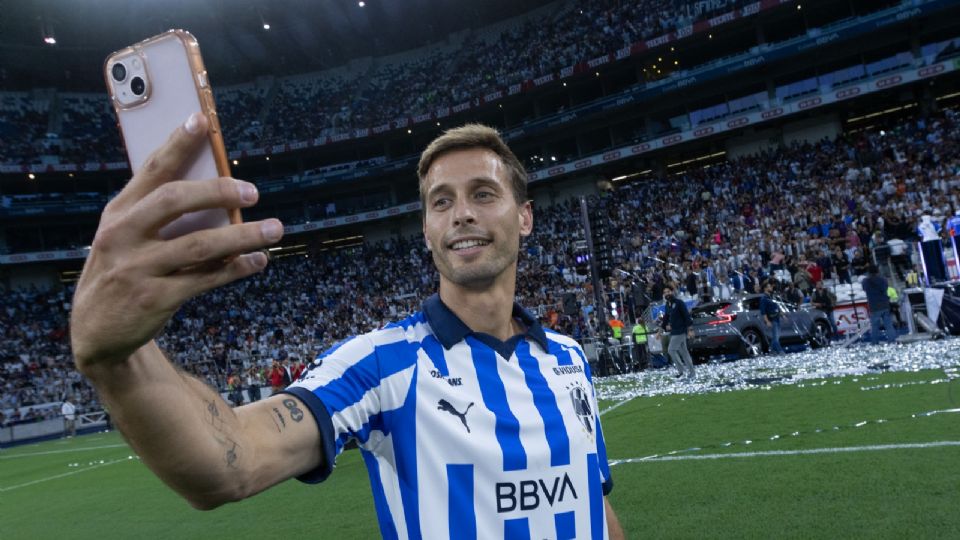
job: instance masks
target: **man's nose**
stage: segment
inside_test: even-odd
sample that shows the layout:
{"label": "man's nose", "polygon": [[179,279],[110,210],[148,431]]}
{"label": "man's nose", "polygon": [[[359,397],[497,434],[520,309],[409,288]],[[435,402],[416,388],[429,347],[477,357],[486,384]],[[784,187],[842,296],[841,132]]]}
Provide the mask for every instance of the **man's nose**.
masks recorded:
{"label": "man's nose", "polygon": [[474,223],[476,219],[473,207],[466,198],[458,198],[457,202],[454,205],[454,215],[453,213],[454,220],[454,224],[458,226],[460,225]]}

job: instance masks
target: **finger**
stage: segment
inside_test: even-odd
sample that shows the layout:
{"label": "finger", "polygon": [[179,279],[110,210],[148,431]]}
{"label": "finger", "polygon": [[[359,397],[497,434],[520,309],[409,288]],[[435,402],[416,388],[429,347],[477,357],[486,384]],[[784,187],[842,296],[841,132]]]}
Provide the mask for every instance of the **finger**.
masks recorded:
{"label": "finger", "polygon": [[249,276],[259,272],[267,265],[268,259],[267,255],[262,252],[246,253],[214,267],[208,266],[202,269],[196,269],[172,275],[168,279],[173,288],[172,296],[182,299],[181,302],[210,290]]}
{"label": "finger", "polygon": [[149,258],[144,262],[160,274],[164,275],[211,262],[221,261],[230,257],[264,248],[278,242],[283,234],[283,225],[278,219],[268,219],[263,221],[232,225],[194,232],[171,240],[158,243],[157,247],[150,250]]}
{"label": "finger", "polygon": [[130,216],[135,216],[134,222],[150,235],[182,215],[190,212],[213,208],[241,208],[251,206],[258,201],[258,192],[254,184],[230,178],[223,177],[209,180],[178,180],[166,183],[158,187],[134,204],[128,212]]}
{"label": "finger", "polygon": [[200,113],[193,113],[186,121],[171,134],[166,142],[152,153],[118,196],[114,205],[121,209],[129,207],[160,185],[170,180],[177,179],[184,173],[192,158],[202,146],[201,142],[205,140],[208,126],[205,116]]}

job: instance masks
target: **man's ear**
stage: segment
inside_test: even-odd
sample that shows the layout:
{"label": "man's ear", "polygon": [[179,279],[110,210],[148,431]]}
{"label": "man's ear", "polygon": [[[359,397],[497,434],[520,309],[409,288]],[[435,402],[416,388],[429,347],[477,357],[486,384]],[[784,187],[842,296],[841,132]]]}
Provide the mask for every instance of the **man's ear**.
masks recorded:
{"label": "man's ear", "polygon": [[531,234],[533,227],[532,203],[528,200],[523,203],[520,207],[518,215],[521,237],[525,237]]}

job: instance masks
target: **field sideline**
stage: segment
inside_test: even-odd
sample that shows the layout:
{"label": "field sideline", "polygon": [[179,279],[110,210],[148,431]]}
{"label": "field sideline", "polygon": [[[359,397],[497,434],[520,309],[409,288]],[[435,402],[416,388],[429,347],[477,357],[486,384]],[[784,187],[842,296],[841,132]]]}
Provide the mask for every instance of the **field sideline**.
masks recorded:
{"label": "field sideline", "polygon": [[[956,535],[960,522],[960,379],[945,377],[943,368],[913,372],[871,373],[726,392],[662,395],[599,403],[616,487],[610,497],[630,537],[827,538],[942,538]],[[340,457],[335,474],[321,487],[289,481],[255,498],[210,512],[195,511],[160,483],[131,452],[117,433],[103,433],[0,451],[0,511],[3,515],[1,536],[6,539],[69,538],[252,538],[307,535],[318,538],[376,538],[378,531],[366,474],[358,452],[350,450]]]}

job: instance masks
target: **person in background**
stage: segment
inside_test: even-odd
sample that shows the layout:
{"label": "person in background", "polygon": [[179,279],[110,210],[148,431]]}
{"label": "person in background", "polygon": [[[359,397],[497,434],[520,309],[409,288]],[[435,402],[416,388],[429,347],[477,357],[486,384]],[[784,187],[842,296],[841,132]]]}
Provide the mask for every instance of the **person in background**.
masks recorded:
{"label": "person in background", "polygon": [[781,325],[780,316],[780,310],[778,304],[774,301],[772,297],[774,285],[773,280],[769,279],[765,283],[763,287],[763,296],[761,297],[760,310],[766,325],[771,328],[770,350],[778,354],[786,354],[780,342]]}
{"label": "person in background", "polygon": [[837,278],[840,283],[852,284],[850,273],[850,263],[845,254],[839,247],[835,248],[832,260],[832,264],[837,273]]}
{"label": "person in background", "polygon": [[635,358],[641,369],[645,369],[649,363],[647,345],[647,329],[643,320],[640,317],[636,322],[632,329],[632,333],[634,342]]}
{"label": "person in background", "polygon": [[871,264],[868,268],[868,275],[861,280],[861,284],[866,295],[870,314],[871,344],[878,345],[880,338],[880,327],[882,323],[886,336],[886,341],[893,344],[896,340],[897,334],[893,326],[890,310],[891,306],[889,297],[887,293],[888,285],[887,280],[880,275],[877,265]]}
{"label": "person in background", "polygon": [[622,338],[624,323],[616,318],[613,318],[608,321],[612,334],[613,338],[619,342]]}
{"label": "person in background", "polygon": [[685,303],[675,297],[675,290],[672,285],[664,289],[665,305],[666,312],[665,317],[670,336],[670,340],[667,350],[668,355],[674,362],[681,377],[685,376],[692,380],[695,376],[693,361],[687,346],[687,339],[693,337],[692,319]]}
{"label": "person in background", "polygon": [[887,291],[887,295],[889,299],[891,312],[896,321],[896,328],[901,328],[903,324],[900,313],[900,304],[899,295],[896,289],[892,284],[888,284]]}
{"label": "person in background", "polygon": [[61,414],[64,420],[64,437],[72,437],[76,435],[76,406],[71,401],[70,397],[66,397],[61,406]]}
{"label": "person in background", "polygon": [[812,305],[826,314],[831,330],[831,339],[837,335],[837,329],[833,311],[836,303],[835,295],[828,289],[824,285],[822,281],[816,283],[811,301]]}
{"label": "person in background", "polygon": [[261,399],[262,374],[259,366],[253,365],[246,371],[245,382],[250,400],[251,402],[255,402]]}

